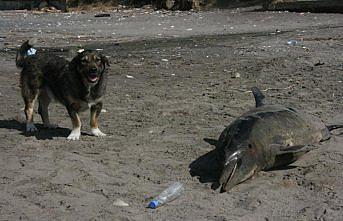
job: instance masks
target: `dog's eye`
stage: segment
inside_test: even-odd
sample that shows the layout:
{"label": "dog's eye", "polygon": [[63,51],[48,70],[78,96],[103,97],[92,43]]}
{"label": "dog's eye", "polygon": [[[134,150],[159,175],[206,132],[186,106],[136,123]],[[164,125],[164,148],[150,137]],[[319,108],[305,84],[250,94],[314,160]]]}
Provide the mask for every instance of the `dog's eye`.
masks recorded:
{"label": "dog's eye", "polygon": [[81,62],[84,63],[88,63],[89,62],[87,58],[85,57],[81,59]]}

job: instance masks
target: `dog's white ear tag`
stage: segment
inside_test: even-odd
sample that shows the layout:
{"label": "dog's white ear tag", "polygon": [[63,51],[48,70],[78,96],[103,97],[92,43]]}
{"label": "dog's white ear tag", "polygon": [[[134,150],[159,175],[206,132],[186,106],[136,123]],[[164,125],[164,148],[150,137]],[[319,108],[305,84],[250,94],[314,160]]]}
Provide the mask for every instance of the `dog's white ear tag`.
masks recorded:
{"label": "dog's white ear tag", "polygon": [[36,54],[36,52],[37,50],[33,48],[30,48],[27,52],[27,56],[30,56]]}

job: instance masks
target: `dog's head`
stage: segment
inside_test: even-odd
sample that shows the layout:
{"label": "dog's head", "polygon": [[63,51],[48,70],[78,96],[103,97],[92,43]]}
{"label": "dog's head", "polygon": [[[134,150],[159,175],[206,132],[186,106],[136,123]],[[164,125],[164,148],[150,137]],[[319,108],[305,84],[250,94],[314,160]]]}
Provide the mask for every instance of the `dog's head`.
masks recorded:
{"label": "dog's head", "polygon": [[96,84],[101,78],[106,69],[106,66],[109,66],[109,61],[106,57],[95,51],[91,50],[85,50],[77,55],[71,62],[70,66],[74,69],[80,74],[82,78],[86,79],[87,83],[91,84],[92,85]]}

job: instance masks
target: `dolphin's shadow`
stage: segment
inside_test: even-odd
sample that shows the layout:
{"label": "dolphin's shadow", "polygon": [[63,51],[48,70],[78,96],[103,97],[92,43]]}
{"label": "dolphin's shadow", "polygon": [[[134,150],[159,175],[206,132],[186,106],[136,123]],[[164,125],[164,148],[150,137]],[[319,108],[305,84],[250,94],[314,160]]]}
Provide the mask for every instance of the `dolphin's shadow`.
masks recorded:
{"label": "dolphin's shadow", "polygon": [[42,124],[39,124],[35,123],[36,128],[37,126],[38,131],[34,132],[25,132],[25,124],[18,121],[19,120],[12,119],[10,120],[0,120],[0,128],[12,129],[17,130],[21,132],[20,134],[27,137],[35,136],[37,140],[41,140],[52,139],[58,137],[64,137],[66,138],[69,134],[71,129],[60,127],[52,129],[44,128]]}
{"label": "dolphin's shadow", "polygon": [[267,170],[263,170],[267,172],[270,171],[280,171],[293,169],[298,168],[297,166],[293,165],[288,165],[284,166],[274,167]]}
{"label": "dolphin's shadow", "polygon": [[220,171],[220,166],[217,160],[217,152],[215,149],[199,157],[195,160],[189,165],[190,173],[192,177],[196,176],[201,183],[212,183],[211,189],[217,189],[219,186],[218,179],[219,181]]}

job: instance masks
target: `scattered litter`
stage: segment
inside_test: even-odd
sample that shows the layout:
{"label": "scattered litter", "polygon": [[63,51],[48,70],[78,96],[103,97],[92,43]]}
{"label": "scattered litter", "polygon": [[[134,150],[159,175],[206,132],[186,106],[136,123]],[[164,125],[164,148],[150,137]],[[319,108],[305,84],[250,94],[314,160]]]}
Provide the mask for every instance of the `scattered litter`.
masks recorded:
{"label": "scattered litter", "polygon": [[99,48],[94,50],[98,51],[103,51],[105,49],[103,49],[102,49]]}
{"label": "scattered litter", "polygon": [[27,51],[27,55],[30,56],[36,54],[36,52],[37,50],[33,48],[31,48]]}
{"label": "scattered litter", "polygon": [[237,72],[235,75],[235,78],[240,78],[241,77],[240,73]]}
{"label": "scattered litter", "polygon": [[173,76],[175,76],[175,74],[170,74]]}
{"label": "scattered litter", "polygon": [[156,197],[148,204],[148,208],[154,209],[174,200],[182,194],[184,190],[182,183],[178,182],[176,182],[174,183],[162,192]]}
{"label": "scattered litter", "polygon": [[85,49],[80,49],[76,52],[79,53],[81,53],[85,51]]}
{"label": "scattered litter", "polygon": [[111,15],[107,13],[103,13],[101,14],[97,14],[93,17],[110,17]]}
{"label": "scattered litter", "polygon": [[287,41],[287,44],[293,46],[297,45],[298,43],[298,41],[294,40],[291,40]]}
{"label": "scattered litter", "polygon": [[162,59],[162,61],[167,62],[168,62],[168,59]]}
{"label": "scattered litter", "polygon": [[126,75],[126,78],[133,79],[134,79],[134,77],[130,75]]}
{"label": "scattered litter", "polygon": [[185,30],[187,31],[192,31],[192,28],[188,28],[188,29]]}
{"label": "scattered litter", "polygon": [[106,113],[108,111],[106,109],[102,109],[101,111],[102,113]]}
{"label": "scattered litter", "polygon": [[129,204],[119,199],[116,199],[113,203],[114,206],[122,207],[126,207],[130,205]]}

